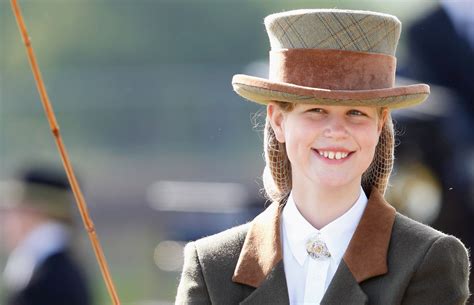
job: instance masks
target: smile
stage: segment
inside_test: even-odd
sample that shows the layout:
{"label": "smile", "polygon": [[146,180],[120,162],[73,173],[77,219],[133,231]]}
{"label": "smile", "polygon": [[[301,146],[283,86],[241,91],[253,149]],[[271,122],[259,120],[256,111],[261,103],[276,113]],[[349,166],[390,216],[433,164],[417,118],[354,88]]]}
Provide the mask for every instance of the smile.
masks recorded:
{"label": "smile", "polygon": [[333,160],[341,160],[345,159],[353,153],[354,152],[345,151],[341,151],[325,150],[321,150],[313,149],[314,151],[322,157],[326,159]]}

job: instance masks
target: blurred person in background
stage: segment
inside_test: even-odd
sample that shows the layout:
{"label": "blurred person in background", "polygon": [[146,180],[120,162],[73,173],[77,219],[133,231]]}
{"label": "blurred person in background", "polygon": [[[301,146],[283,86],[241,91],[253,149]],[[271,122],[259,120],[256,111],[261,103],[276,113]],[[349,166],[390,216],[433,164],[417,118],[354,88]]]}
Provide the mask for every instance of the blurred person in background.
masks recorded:
{"label": "blurred person in background", "polygon": [[451,89],[460,95],[463,99],[459,102],[462,111],[467,113],[470,117],[474,117],[474,105],[472,101],[474,97],[474,55],[474,0],[443,0],[434,10],[415,21],[407,30],[408,44],[411,59],[408,71],[411,76],[421,79],[425,79],[434,84],[440,85]]}
{"label": "blurred person in background", "polygon": [[8,258],[3,274],[4,285],[7,291],[6,305],[91,305],[91,296],[81,267],[72,256],[71,249],[71,243],[73,224],[73,204],[68,182],[63,174],[50,169],[40,168],[31,168],[21,173],[19,180],[2,182],[0,192],[0,210],[2,242],[9,252]]}
{"label": "blurred person in background", "polygon": [[[414,156],[429,167],[439,181],[441,193],[441,208],[436,219],[430,224],[435,228],[458,237],[470,248],[474,248],[474,47],[474,0],[442,0],[435,8],[412,23],[407,30],[408,60],[403,70],[403,75],[433,85],[439,86],[444,94],[432,97],[439,100],[439,115],[427,117],[421,120],[400,120],[400,125],[407,130],[406,139],[402,140],[399,148],[402,164],[404,156]],[[474,290],[474,273],[471,273],[470,288]]]}

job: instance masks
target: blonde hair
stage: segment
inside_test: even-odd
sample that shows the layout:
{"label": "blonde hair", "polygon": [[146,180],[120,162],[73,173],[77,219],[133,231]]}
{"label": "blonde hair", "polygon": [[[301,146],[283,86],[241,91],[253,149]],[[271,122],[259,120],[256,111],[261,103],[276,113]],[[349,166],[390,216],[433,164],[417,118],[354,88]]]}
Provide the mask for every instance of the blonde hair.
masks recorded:
{"label": "blonde hair", "polygon": [[[272,201],[281,203],[285,202],[292,188],[291,164],[287,156],[285,143],[281,143],[277,140],[267,115],[264,130],[264,155],[266,164],[264,169],[262,178],[266,197]],[[383,195],[387,187],[389,177],[393,167],[394,157],[394,131],[391,116],[389,111],[387,119],[382,129],[372,162],[362,176],[362,187],[366,193],[370,193],[371,189],[375,186]],[[281,109],[286,112],[292,111],[295,106],[293,103],[275,102]],[[382,107],[379,112],[379,118],[383,110]]]}

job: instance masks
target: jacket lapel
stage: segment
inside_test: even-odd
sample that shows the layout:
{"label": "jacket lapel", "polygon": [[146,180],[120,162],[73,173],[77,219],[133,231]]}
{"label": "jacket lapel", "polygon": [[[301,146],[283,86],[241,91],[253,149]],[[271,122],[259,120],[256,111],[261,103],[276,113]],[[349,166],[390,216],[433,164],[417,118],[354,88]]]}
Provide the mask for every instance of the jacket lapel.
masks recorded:
{"label": "jacket lapel", "polygon": [[344,261],[341,261],[336,273],[327,290],[321,302],[321,305],[337,305],[344,304],[359,305],[363,305],[367,304],[368,300],[367,295],[363,291]]}
{"label": "jacket lapel", "polygon": [[283,206],[273,203],[263,212],[254,219],[247,234],[233,277],[234,282],[251,286],[257,288],[239,304],[245,305],[256,304],[266,304],[285,305],[289,304],[289,300],[286,281],[283,264],[280,236],[280,217]]}
{"label": "jacket lapel", "polygon": [[[386,202],[375,186],[370,194],[367,206],[335,275],[321,303],[325,305],[348,304],[367,304],[367,297],[361,288],[360,283],[370,278],[388,273],[387,256],[395,214],[395,209]],[[283,259],[280,235],[280,223],[283,206],[273,203],[252,221],[236,266],[232,280],[237,283],[243,284],[257,288],[240,304],[259,304],[263,303],[280,304],[289,304],[288,294],[283,265]]]}
{"label": "jacket lapel", "polygon": [[239,304],[243,305],[260,304],[285,305],[289,305],[289,300],[287,287],[283,264],[282,259],[267,276],[265,280],[246,298]]}
{"label": "jacket lapel", "polygon": [[237,283],[248,285],[254,287],[259,287],[274,268],[282,259],[282,253],[280,237],[280,217],[283,206],[273,203],[263,212],[256,217],[252,222],[247,233],[234,273],[232,280]]}
{"label": "jacket lapel", "polygon": [[368,200],[367,206],[353,236],[343,257],[344,261],[358,283],[376,276],[382,275],[388,272],[387,257],[393,224],[395,217],[395,209],[385,201],[383,197],[375,187],[373,187]]}
{"label": "jacket lapel", "polygon": [[360,305],[367,304],[368,298],[359,284],[368,279],[388,273],[387,257],[393,224],[395,217],[395,209],[385,201],[383,197],[374,186],[371,192],[366,208],[339,266],[321,302],[321,305],[328,305],[349,304]]}

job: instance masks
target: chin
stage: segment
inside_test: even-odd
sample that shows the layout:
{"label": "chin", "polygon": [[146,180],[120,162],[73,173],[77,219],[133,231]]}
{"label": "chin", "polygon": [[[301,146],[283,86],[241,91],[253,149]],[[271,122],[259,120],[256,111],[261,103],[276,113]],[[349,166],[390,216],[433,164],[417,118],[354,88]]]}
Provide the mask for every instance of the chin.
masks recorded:
{"label": "chin", "polygon": [[328,188],[342,188],[346,187],[351,184],[347,182],[335,181],[326,181],[319,184],[322,186]]}
{"label": "chin", "polygon": [[351,179],[351,177],[346,176],[348,175],[342,176],[339,175],[335,176],[323,175],[325,176],[318,176],[315,180],[317,183],[323,187],[330,188],[343,188],[351,186],[355,181],[359,181],[358,184],[360,184],[360,179],[357,180],[356,178]]}

